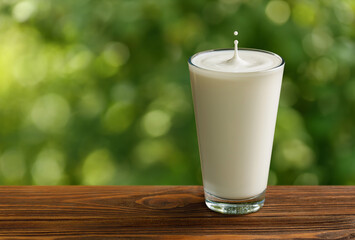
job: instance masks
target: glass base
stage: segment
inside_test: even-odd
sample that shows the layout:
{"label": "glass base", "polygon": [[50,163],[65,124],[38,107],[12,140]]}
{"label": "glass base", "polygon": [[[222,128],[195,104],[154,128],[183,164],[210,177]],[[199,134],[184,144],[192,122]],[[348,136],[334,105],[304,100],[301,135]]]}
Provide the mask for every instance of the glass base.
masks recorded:
{"label": "glass base", "polygon": [[265,198],[265,191],[258,195],[254,197],[246,199],[240,200],[233,200],[220,198],[213,195],[205,191],[205,202],[208,208],[216,212],[222,213],[225,214],[239,214],[239,215],[252,213],[257,211],[261,209],[261,208],[264,204]]}

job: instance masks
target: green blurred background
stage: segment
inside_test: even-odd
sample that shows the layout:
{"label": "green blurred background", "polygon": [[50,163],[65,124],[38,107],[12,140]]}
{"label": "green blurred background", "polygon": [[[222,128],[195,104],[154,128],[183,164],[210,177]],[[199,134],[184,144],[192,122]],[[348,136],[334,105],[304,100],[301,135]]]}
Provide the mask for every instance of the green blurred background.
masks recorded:
{"label": "green blurred background", "polygon": [[0,184],[34,184],[45,185],[68,184],[202,184],[187,60],[194,53],[208,49],[233,47],[234,29],[239,31],[239,46],[264,49],[277,53],[285,59],[286,65],[276,129],[269,184],[355,184],[355,1],[282,1],[250,1],[222,0],[218,1],[188,0],[144,0],[140,1],[106,0],[51,1],[47,0],[1,0],[0,5]]}

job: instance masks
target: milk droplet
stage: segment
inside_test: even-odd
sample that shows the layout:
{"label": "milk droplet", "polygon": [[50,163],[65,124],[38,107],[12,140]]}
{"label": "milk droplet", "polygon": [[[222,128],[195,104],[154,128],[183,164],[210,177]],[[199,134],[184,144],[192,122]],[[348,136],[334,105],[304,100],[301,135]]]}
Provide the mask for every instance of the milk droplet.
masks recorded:
{"label": "milk droplet", "polygon": [[[239,44],[238,40],[235,40],[234,43],[235,47],[234,48],[234,54],[232,58],[227,61],[227,64],[232,64],[236,66],[241,65],[247,65],[247,62],[240,58],[238,52],[238,42]],[[236,36],[238,35],[238,31],[234,31],[234,35]]]}
{"label": "milk droplet", "polygon": [[[234,58],[238,59],[239,58],[238,51],[238,42],[239,44],[238,40],[235,40],[234,43],[235,45]],[[238,34],[238,32],[236,31],[234,31],[234,35],[237,36]]]}

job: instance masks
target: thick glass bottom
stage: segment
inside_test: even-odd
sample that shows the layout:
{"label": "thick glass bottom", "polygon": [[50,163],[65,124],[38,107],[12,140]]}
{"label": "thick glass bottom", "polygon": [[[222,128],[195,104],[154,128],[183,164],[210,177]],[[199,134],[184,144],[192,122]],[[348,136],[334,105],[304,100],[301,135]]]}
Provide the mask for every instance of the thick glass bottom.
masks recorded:
{"label": "thick glass bottom", "polygon": [[246,199],[238,200],[224,199],[213,195],[205,191],[205,202],[208,208],[216,212],[222,213],[225,214],[247,214],[255,212],[261,209],[261,208],[264,204],[265,198],[265,191],[258,195],[254,197]]}

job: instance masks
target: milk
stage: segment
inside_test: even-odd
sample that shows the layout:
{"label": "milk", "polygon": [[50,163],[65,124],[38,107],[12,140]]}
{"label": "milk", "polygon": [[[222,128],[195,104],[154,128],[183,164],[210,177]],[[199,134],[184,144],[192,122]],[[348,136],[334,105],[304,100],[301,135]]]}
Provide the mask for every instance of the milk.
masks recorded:
{"label": "milk", "polygon": [[229,199],[245,199],[254,197],[266,190],[279,99],[284,63],[281,57],[275,54],[265,51],[249,49],[239,49],[235,41],[235,49],[215,50],[198,53],[190,59],[189,66],[199,146],[204,188],[206,192],[220,198]]}

